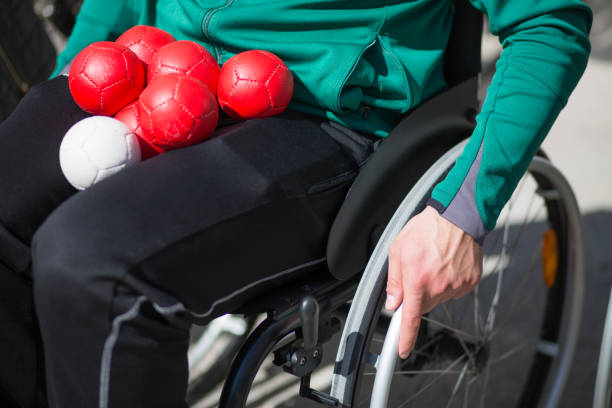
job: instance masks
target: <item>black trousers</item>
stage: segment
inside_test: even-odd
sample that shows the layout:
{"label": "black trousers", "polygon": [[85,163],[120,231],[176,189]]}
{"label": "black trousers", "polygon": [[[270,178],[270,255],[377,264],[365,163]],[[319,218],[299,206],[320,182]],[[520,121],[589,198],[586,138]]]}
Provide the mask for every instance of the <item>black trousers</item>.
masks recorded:
{"label": "black trousers", "polygon": [[65,181],[58,165],[58,150],[61,137],[74,122],[86,116],[72,101],[63,76],[35,87],[0,127],[0,379],[0,397],[7,401],[4,406],[32,407],[41,405],[42,375],[38,375],[44,365],[49,406],[62,408],[97,407],[183,407],[187,381],[186,354],[190,324],[203,324],[309,271],[311,266],[325,263],[325,244],[329,228],[361,163],[373,146],[369,138],[299,113],[237,123],[219,129],[214,137],[201,144],[152,158],[78,193]]}

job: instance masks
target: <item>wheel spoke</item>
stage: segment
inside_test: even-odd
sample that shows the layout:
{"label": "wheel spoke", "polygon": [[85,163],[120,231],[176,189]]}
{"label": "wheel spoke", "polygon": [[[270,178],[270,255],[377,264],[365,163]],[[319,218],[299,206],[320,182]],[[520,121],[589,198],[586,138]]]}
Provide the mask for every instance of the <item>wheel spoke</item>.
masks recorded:
{"label": "wheel spoke", "polygon": [[469,394],[469,390],[471,386],[479,377],[475,376],[469,380],[466,385],[464,393],[464,397],[463,408],[468,408]]}
{"label": "wheel spoke", "polygon": [[[505,226],[509,223],[510,219],[512,205],[514,201],[519,194],[523,187],[527,178],[528,177],[522,177],[517,188],[515,190],[505,207],[507,209],[504,214],[504,220],[499,224]],[[490,247],[492,248],[496,248],[500,238],[501,238],[502,234],[496,234],[495,239]]]}
{"label": "wheel spoke", "polygon": [[440,335],[439,333],[432,337],[428,342],[423,345],[418,349],[416,350],[414,350],[410,353],[417,354],[421,354],[428,355],[428,353],[423,353],[423,350],[427,349],[428,347],[436,342],[440,339]]}
{"label": "wheel spoke", "polygon": [[[473,357],[464,341],[461,337],[457,336],[458,341],[459,341],[461,346],[472,364],[475,365],[475,362]],[[445,304],[444,303],[440,305],[445,313],[450,322],[450,324],[454,326],[454,320],[447,308]]]}
{"label": "wheel spoke", "polygon": [[484,375],[483,379],[483,383],[481,392],[480,401],[480,408],[485,408],[486,391],[489,379],[490,367],[490,365],[488,361],[487,364]]}
{"label": "wheel spoke", "polygon": [[[507,266],[511,263],[511,256],[508,256],[509,253],[513,253],[520,240],[521,237],[524,232],[527,225],[531,225],[537,219],[541,213],[545,208],[543,201],[534,214],[530,219],[527,215],[524,222],[521,225],[521,226],[518,232],[514,238],[510,246],[510,250],[506,253],[508,257],[500,256],[495,265],[492,269],[494,270],[500,267],[500,263],[504,261]],[[504,234],[497,234],[495,243],[491,248],[495,248],[500,236],[504,236],[506,224],[504,224]],[[528,212],[531,210],[532,202],[530,202]],[[535,193],[532,197],[532,201],[536,197]]]}
{"label": "wheel spoke", "polygon": [[483,324],[480,310],[479,289],[479,285],[477,285],[474,290],[473,292],[474,300],[474,319],[475,331],[477,337],[481,334]]}
{"label": "wheel spoke", "polygon": [[466,332],[450,326],[440,322],[424,316],[421,316],[422,319],[428,322],[451,331],[455,333],[463,336],[469,338],[477,340],[478,338],[475,336]]}
{"label": "wheel spoke", "polygon": [[514,239],[512,243],[512,248],[514,248],[519,241],[522,235],[526,229],[524,228],[528,225],[532,225],[542,212],[545,208],[544,202],[543,201],[532,217],[528,220],[526,216],[526,221],[522,224],[517,235]]}
{"label": "wheel spoke", "polygon": [[445,303],[440,304],[440,305],[446,316],[449,320],[449,324],[454,326],[455,324],[455,320],[451,315]]}
{"label": "wheel spoke", "polygon": [[524,271],[520,282],[516,285],[514,285],[513,290],[518,293],[521,293],[521,296],[515,296],[507,316],[495,329],[489,336],[489,340],[492,340],[511,319],[514,315],[518,309],[518,307],[524,304],[533,297],[535,291],[533,290],[529,291],[529,296],[525,296],[522,290],[535,268],[537,264],[537,254],[534,254],[530,266]]}
{"label": "wheel spoke", "polygon": [[455,360],[448,366],[446,370],[436,376],[431,382],[427,383],[424,387],[419,390],[408,399],[400,404],[397,408],[404,408],[407,404],[433,385],[447,372],[451,370],[455,366],[463,360],[467,356],[463,355]]}
{"label": "wheel spoke", "polygon": [[465,375],[469,366],[469,362],[466,362],[464,365],[462,370],[456,383],[450,398],[446,406],[446,408],[450,408],[451,404],[455,397],[460,386],[463,381]]}
{"label": "wheel spoke", "polygon": [[[463,371],[459,370],[438,369],[440,370],[402,370],[394,371],[392,375],[412,375],[435,374],[439,374],[443,375],[450,374],[459,374]],[[376,371],[371,371],[373,372],[367,372],[363,375],[369,376],[376,375]]]}
{"label": "wheel spoke", "polygon": [[[522,234],[526,225],[533,223],[540,213],[540,211],[543,207],[543,204],[530,219],[529,217],[533,204],[538,196],[535,192],[532,194],[526,209],[525,214],[524,220],[519,228],[519,231],[515,240],[516,242]],[[525,184],[527,177],[523,177],[519,186],[513,194],[511,199],[508,203],[507,208],[507,217],[505,218],[504,227],[508,224],[511,216],[511,212],[514,205],[515,199],[519,196],[522,189]],[[500,236],[499,234],[497,237],[496,244],[500,237]],[[513,242],[513,248],[515,242]]]}
{"label": "wheel spoke", "polygon": [[[503,277],[503,273],[505,269],[506,265],[502,263],[497,273],[497,282],[496,289],[488,314],[486,324],[484,330],[484,335],[486,339],[493,327],[496,315],[496,311],[499,299]],[[507,245],[509,229],[509,222],[504,227],[504,235],[503,239],[501,256],[500,261],[507,256]],[[511,211],[511,208],[508,210]]]}
{"label": "wheel spoke", "polygon": [[528,343],[528,341],[525,341],[507,351],[498,357],[494,358],[489,361],[490,365],[494,365],[501,362],[505,360],[524,348]]}

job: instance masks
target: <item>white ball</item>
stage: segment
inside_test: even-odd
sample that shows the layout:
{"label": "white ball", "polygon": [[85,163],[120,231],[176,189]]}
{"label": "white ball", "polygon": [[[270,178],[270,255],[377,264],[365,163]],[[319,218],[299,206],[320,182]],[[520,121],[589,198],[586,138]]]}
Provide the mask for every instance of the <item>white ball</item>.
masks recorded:
{"label": "white ball", "polygon": [[63,173],[72,186],[80,190],[87,188],[100,181],[141,160],[141,152],[137,138],[125,124],[113,118],[104,116],[93,116],[82,120],[73,125],[65,135],[60,146],[59,156],[60,164]]}

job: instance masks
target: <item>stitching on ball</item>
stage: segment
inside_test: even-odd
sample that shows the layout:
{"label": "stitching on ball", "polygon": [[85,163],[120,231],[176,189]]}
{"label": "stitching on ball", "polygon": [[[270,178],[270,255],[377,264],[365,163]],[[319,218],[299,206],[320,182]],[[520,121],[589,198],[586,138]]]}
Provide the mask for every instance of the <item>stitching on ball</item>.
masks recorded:
{"label": "stitching on ball", "polygon": [[267,111],[274,106],[273,99],[272,101],[272,96],[267,86],[265,86],[266,93],[268,94],[269,104],[268,109],[267,107],[265,111]]}
{"label": "stitching on ball", "polygon": [[78,74],[82,74],[85,73],[85,67],[86,67],[88,62],[91,57],[91,54],[90,54],[88,55],[87,55],[84,62],[82,63],[81,68]]}
{"label": "stitching on ball", "polygon": [[270,60],[272,60],[275,64],[280,65],[277,59],[271,55],[270,56],[267,52],[263,52],[262,50],[255,50],[258,54],[263,55]]}
{"label": "stitching on ball", "polygon": [[279,65],[278,63],[276,67],[273,71],[268,78],[265,83],[265,88],[268,93],[269,97],[270,107],[274,107],[275,105],[272,95],[268,87],[269,83],[269,82],[274,75],[281,67],[280,63]]}
{"label": "stitching on ball", "polygon": [[182,66],[181,68],[171,65],[168,64],[162,61],[159,65],[159,66],[176,70],[177,71],[180,73],[185,73],[181,70]]}
{"label": "stitching on ball", "polygon": [[117,49],[112,46],[97,43],[96,45],[95,43],[95,48],[98,50],[104,50],[114,52],[116,53],[119,52]]}
{"label": "stitching on ball", "polygon": [[100,89],[100,110],[102,110],[103,103],[103,99],[102,96],[103,92],[110,88],[111,88],[120,83],[124,81],[128,81],[129,82],[127,78],[123,78],[119,80]]}
{"label": "stitching on ball", "polygon": [[98,108],[99,111],[102,111],[103,102],[102,99],[102,89],[104,88],[99,88],[97,84],[90,78],[88,77],[87,73],[83,71],[80,75],[81,75],[87,79],[96,89],[99,95],[99,99]]}
{"label": "stitching on ball", "polygon": [[178,105],[184,112],[188,114],[188,116],[193,120],[191,121],[195,120],[196,116],[185,107],[182,102],[179,101],[175,99],[175,101]]}
{"label": "stitching on ball", "polygon": [[[122,57],[124,62],[126,78],[132,82],[129,68],[127,58],[125,54],[129,49],[130,48],[126,48],[126,50],[122,51],[121,54]],[[130,51],[131,53],[131,50]]]}
{"label": "stitching on ball", "polygon": [[272,71],[268,77],[265,82],[265,83],[267,86],[270,80],[274,75],[281,67],[281,65],[279,64],[277,64],[273,71]]}
{"label": "stitching on ball", "polygon": [[240,81],[240,78],[235,65],[234,64],[233,68],[235,79],[233,83],[232,88]]}
{"label": "stitching on ball", "polygon": [[211,115],[214,115],[216,113],[214,109],[212,110],[211,110],[205,114],[199,117],[202,118],[207,118]]}
{"label": "stitching on ball", "polygon": [[122,78],[118,80],[101,88],[102,91],[104,91],[115,86],[116,85],[124,81],[130,81],[126,78]]}
{"label": "stitching on ball", "polygon": [[151,142],[155,141],[155,136],[153,130],[153,125],[151,111],[146,105],[147,104],[142,103],[141,105],[144,110],[146,111],[147,115],[147,120],[149,127],[146,132],[149,133],[151,138]]}
{"label": "stitching on ball", "polygon": [[134,113],[137,123],[137,127],[141,127],[140,122],[140,118],[138,106],[138,99],[135,103],[131,105],[132,108],[135,113]]}
{"label": "stitching on ball", "polygon": [[156,51],[155,49],[145,42],[143,41],[142,40],[140,44],[147,48],[150,52],[155,53]]}
{"label": "stitching on ball", "polygon": [[171,101],[167,100],[164,100],[166,101],[163,101],[151,107],[151,109],[157,109],[157,108],[167,104]]}
{"label": "stitching on ball", "polygon": [[183,78],[179,77],[175,84],[174,88],[173,93],[172,99],[176,101],[177,100],[176,96],[177,94],[178,88]]}
{"label": "stitching on ball", "polygon": [[96,87],[98,87],[98,83],[97,85],[91,78],[90,79],[87,73],[83,71],[83,72],[79,74],[86,78],[90,83]]}
{"label": "stitching on ball", "polygon": [[127,81],[131,82],[128,77],[124,77],[112,83],[108,84],[101,88],[103,90],[104,90],[117,84],[123,81]]}
{"label": "stitching on ball", "polygon": [[186,71],[186,74],[190,74],[196,67],[204,62],[204,61],[205,60],[201,59],[193,65]]}

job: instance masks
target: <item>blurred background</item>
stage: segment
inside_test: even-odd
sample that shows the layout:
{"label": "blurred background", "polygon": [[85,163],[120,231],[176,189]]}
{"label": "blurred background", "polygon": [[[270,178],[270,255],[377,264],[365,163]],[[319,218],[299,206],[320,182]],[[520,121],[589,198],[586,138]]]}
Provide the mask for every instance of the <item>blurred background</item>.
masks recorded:
{"label": "blurred background", "polygon": [[[583,214],[587,254],[587,281],[583,325],[569,383],[562,403],[563,407],[586,407],[591,405],[598,356],[604,319],[612,281],[612,0],[591,0],[586,2],[593,8],[595,18],[591,34],[592,52],[586,72],[567,105],[544,143],[543,147],[552,160],[568,178],[576,193]],[[1,0],[0,5],[0,122],[7,117],[31,86],[47,78],[53,70],[57,53],[62,49],[74,23],[74,17],[80,6],[81,0]],[[486,34],[483,38],[483,52],[482,99],[485,95],[486,85],[494,73],[496,60],[501,50],[496,37]],[[296,395],[296,389],[286,395]],[[287,385],[290,389],[296,385]]]}

